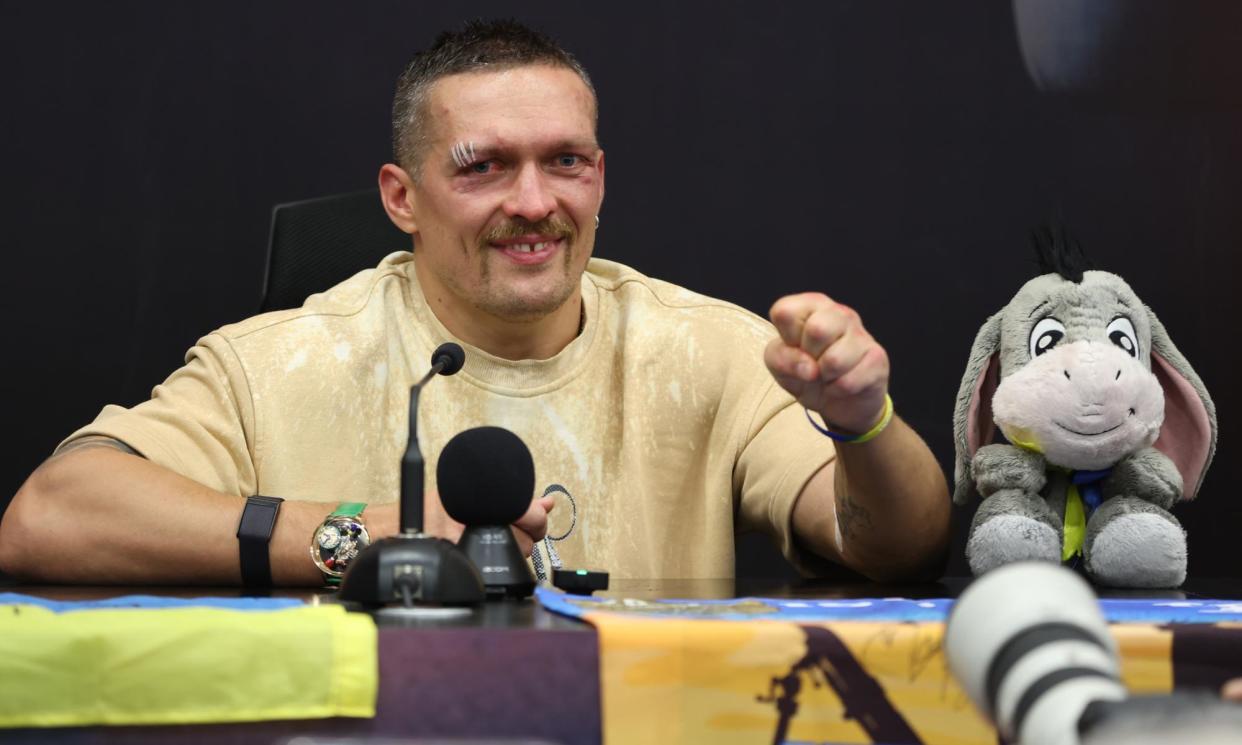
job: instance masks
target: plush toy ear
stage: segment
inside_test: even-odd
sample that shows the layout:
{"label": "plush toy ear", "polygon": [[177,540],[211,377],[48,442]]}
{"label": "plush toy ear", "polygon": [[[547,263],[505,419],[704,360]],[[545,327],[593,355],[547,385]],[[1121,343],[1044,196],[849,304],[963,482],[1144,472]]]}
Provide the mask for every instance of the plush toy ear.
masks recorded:
{"label": "plush toy ear", "polygon": [[1172,460],[1183,478],[1184,492],[1183,499],[1194,499],[1215,453],[1217,436],[1217,423],[1215,407],[1202,381],[1171,340],[1166,329],[1151,310],[1147,309],[1152,331],[1152,370],[1164,390],[1165,410],[1162,428],[1154,447]]}
{"label": "plush toy ear", "polygon": [[958,391],[954,414],[955,472],[954,503],[965,504],[975,492],[971,468],[972,457],[979,448],[991,442],[995,429],[992,414],[991,402],[999,381],[999,344],[1002,313],[997,313],[988,319],[978,332]]}

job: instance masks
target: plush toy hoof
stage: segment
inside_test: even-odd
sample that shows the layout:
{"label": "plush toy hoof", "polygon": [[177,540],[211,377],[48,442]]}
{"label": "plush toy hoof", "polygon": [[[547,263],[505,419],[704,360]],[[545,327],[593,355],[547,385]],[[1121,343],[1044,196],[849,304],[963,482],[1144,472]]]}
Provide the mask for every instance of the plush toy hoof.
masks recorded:
{"label": "plush toy hoof", "polygon": [[1096,584],[1113,587],[1154,589],[1179,587],[1186,578],[1187,552],[1185,532],[1162,515],[1147,513],[1121,515],[1107,524],[1088,547],[1085,568]]}
{"label": "plush toy hoof", "polygon": [[985,521],[974,529],[967,545],[966,552],[971,571],[977,576],[1003,565],[1021,561],[1042,561],[1060,563],[1061,541],[1056,531],[1045,523],[1027,517],[1015,515],[999,515]]}

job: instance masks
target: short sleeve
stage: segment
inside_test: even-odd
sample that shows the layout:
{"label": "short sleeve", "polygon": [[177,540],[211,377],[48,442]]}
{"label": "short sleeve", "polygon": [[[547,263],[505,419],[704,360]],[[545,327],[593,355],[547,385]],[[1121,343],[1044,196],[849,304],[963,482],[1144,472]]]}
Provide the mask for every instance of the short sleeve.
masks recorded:
{"label": "short sleeve", "polygon": [[122,441],[148,460],[220,492],[242,496],[254,495],[257,483],[252,451],[253,407],[243,371],[227,341],[218,335],[209,335],[187,352],[185,364],[154,389],[149,400],[130,408],[107,405],[92,423],[74,432],[59,447],[83,436],[102,435]]}
{"label": "short sleeve", "polygon": [[832,441],[815,432],[807,421],[802,406],[773,381],[763,396],[751,420],[748,433],[734,469],[734,490],[738,497],[738,530],[759,530],[770,536],[785,556],[799,571],[808,576],[823,574],[836,565],[801,547],[795,538],[792,522],[794,505],[801,492],[812,476],[836,457]]}

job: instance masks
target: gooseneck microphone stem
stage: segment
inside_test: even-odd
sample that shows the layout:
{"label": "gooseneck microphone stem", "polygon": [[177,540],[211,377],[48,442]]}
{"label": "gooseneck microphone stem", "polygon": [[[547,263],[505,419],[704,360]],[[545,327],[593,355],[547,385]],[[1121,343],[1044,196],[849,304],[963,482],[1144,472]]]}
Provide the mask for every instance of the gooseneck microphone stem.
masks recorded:
{"label": "gooseneck microphone stem", "polygon": [[411,388],[409,408],[409,433],[407,447],[402,457],[401,470],[399,525],[401,536],[410,537],[423,536],[423,523],[425,480],[425,462],[419,445],[417,431],[419,397],[422,389],[436,374],[451,375],[460,370],[464,361],[464,353],[460,346],[452,343],[444,343],[433,352],[431,369]]}
{"label": "gooseneck microphone stem", "polygon": [[418,383],[411,388],[409,411],[409,435],[407,447],[402,459],[400,493],[400,533],[405,536],[414,536],[423,534],[423,522],[425,479],[425,462],[420,449],[417,437],[417,423],[418,401],[422,386],[438,371],[434,366],[431,371]]}
{"label": "gooseneck microphone stem", "polygon": [[[416,406],[416,394],[431,378],[440,373],[450,364],[451,360],[442,355],[435,358],[432,366],[429,370],[412,388],[412,394],[415,394],[411,404],[412,406]],[[410,436],[413,436],[413,431]]]}

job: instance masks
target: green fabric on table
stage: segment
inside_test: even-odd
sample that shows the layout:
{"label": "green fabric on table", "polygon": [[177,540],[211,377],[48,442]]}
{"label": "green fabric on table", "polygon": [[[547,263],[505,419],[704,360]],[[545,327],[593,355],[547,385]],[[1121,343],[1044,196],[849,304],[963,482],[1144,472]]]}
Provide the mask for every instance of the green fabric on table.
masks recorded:
{"label": "green fabric on table", "polygon": [[33,605],[0,606],[0,727],[42,727],[99,724],[152,724],[205,723],[333,717],[374,717],[378,683],[377,630],[370,616],[346,612],[341,606],[312,606],[267,612],[239,611],[208,608],[86,610],[58,613]]}

